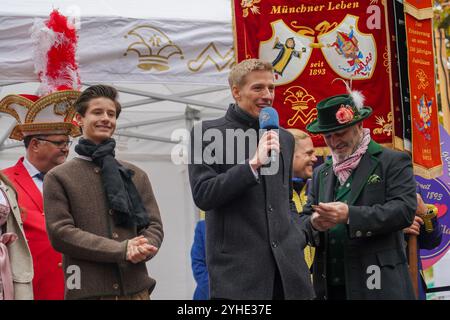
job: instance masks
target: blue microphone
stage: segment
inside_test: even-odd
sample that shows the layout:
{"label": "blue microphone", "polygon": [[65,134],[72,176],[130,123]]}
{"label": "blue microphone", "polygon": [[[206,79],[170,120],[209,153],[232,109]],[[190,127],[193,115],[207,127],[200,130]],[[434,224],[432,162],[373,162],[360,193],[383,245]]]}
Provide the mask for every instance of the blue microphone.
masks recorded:
{"label": "blue microphone", "polygon": [[[277,111],[273,107],[267,106],[269,107],[264,107],[261,111],[259,115],[259,123],[260,129],[264,129],[269,130],[279,129],[279,117]],[[272,150],[270,152],[270,157],[272,162],[276,161],[277,157],[276,151]]]}

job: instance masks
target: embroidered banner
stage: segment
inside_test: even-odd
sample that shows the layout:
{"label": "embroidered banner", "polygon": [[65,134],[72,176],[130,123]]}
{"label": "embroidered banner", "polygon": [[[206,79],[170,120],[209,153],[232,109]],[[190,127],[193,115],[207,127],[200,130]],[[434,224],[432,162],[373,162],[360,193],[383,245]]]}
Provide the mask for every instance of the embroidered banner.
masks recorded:
{"label": "embroidered banner", "polygon": [[408,66],[406,41],[405,18],[403,2],[395,1],[387,1],[388,7],[388,14],[389,26],[392,34],[391,41],[391,54],[392,68],[398,71],[392,73],[393,78],[394,128],[395,137],[394,138],[394,148],[401,150],[407,150],[411,152],[411,121],[409,92]]}
{"label": "embroidered banner", "polygon": [[[396,19],[398,12],[398,8],[401,8],[401,15],[404,17],[402,4],[396,1],[387,1],[388,24],[390,32],[393,35],[389,38],[391,50],[391,55],[390,59],[391,63],[391,67],[394,71],[392,73],[393,95],[393,126],[394,130],[393,147],[400,150],[404,150],[403,119],[402,109],[404,101],[402,101],[400,92],[403,90],[402,73],[396,71],[401,70],[401,62],[407,59],[397,59],[400,55],[396,52],[399,50],[398,45],[402,43],[396,40],[401,36],[398,31],[401,23],[405,21]],[[406,48],[405,50],[404,49],[406,55]]]}
{"label": "embroidered banner", "polygon": [[[302,0],[293,2],[284,0],[234,0],[233,5],[236,55],[238,61],[249,58],[259,58],[272,62],[275,72],[276,92],[274,106],[279,111],[280,125],[287,127],[303,128],[317,117],[316,103],[330,95],[345,93],[345,89],[341,82],[331,83],[335,78],[352,79],[353,89],[362,91],[366,98],[366,104],[374,109],[373,115],[366,120],[364,126],[371,129],[372,137],[379,143],[391,144],[393,139],[392,93],[390,59],[390,44],[387,40],[389,32],[387,26],[386,8],[384,2],[370,0],[358,1]],[[326,146],[320,135],[314,135],[313,140],[316,147]]]}
{"label": "embroidered banner", "polygon": [[410,94],[412,138],[412,153],[415,173],[425,178],[430,179],[437,177],[442,173],[442,163],[440,155],[438,111],[435,83],[435,66],[433,40],[432,11],[432,0],[410,0],[404,2],[405,20],[406,25],[408,57],[408,67]]}

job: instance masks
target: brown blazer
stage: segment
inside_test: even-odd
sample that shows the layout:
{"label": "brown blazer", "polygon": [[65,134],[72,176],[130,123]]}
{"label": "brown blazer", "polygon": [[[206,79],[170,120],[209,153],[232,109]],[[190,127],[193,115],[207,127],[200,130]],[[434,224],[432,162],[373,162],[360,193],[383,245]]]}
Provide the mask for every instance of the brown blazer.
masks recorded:
{"label": "brown blazer", "polygon": [[33,300],[33,289],[32,284],[33,274],[33,261],[24,231],[22,219],[14,190],[3,182],[0,177],[0,189],[4,191],[7,197],[10,206],[12,210],[7,219],[6,224],[6,233],[15,233],[19,238],[8,247],[8,252],[10,260],[12,272],[14,289],[14,300]]}
{"label": "brown blazer", "polygon": [[157,203],[147,174],[137,167],[129,163],[120,161],[121,164],[135,172],[133,180],[150,217],[150,226],[138,233],[136,228],[125,228],[116,226],[113,221],[113,212],[109,210],[101,179],[100,168],[90,161],[76,158],[56,167],[46,174],[44,181],[44,207],[47,229],[50,240],[55,249],[63,254],[63,265],[66,283],[65,294],[65,299],[82,299],[103,296],[110,296],[131,295],[146,289],[151,292],[155,285],[156,281],[148,276],[145,262],[136,264],[126,261],[127,240],[143,234],[151,244],[159,248],[163,239],[163,228]]}

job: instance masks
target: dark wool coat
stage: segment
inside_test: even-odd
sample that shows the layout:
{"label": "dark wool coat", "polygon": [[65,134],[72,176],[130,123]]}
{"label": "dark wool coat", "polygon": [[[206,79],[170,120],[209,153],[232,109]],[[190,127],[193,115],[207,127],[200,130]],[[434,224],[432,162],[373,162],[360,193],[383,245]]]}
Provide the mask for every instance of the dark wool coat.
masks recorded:
{"label": "dark wool coat", "polygon": [[[206,211],[206,252],[210,284],[210,297],[226,299],[271,299],[273,295],[274,275],[278,267],[286,299],[310,299],[314,297],[310,274],[305,262],[303,252],[310,229],[309,217],[305,215],[299,216],[290,202],[292,191],[291,177],[294,142],[292,135],[280,128],[279,136],[281,145],[279,168],[275,175],[261,175],[256,179],[249,165],[249,158],[253,156],[256,147],[252,149],[250,143],[245,144],[245,152],[238,158],[238,148],[244,145],[234,145],[232,150],[224,140],[225,149],[223,153],[217,149],[215,153],[216,158],[223,160],[234,151],[233,163],[208,163],[204,160],[189,165],[189,175],[194,200],[197,206]],[[259,129],[258,120],[246,115],[233,104],[224,117],[211,121],[204,121],[201,125],[201,132],[212,129],[222,133],[226,138],[226,129],[240,129],[244,132]],[[202,152],[211,148],[208,141],[202,143],[201,135],[197,134],[192,137],[191,161],[196,159],[194,143],[200,143]]]}

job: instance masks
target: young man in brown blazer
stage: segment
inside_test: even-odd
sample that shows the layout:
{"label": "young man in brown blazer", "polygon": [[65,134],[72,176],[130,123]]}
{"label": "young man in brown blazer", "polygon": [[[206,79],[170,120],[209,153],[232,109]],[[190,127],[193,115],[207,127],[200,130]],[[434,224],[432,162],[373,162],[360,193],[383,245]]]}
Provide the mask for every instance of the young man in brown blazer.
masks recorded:
{"label": "young man in brown blazer", "polygon": [[85,90],[75,104],[77,112],[76,118],[83,131],[83,136],[74,150],[79,154],[76,158],[47,173],[44,182],[44,204],[46,215],[46,224],[50,240],[55,249],[63,254],[63,260],[66,284],[65,299],[124,299],[147,300],[155,285],[155,280],[149,277],[145,263],[157,253],[163,238],[163,228],[157,203],[148,177],[144,171],[129,163],[114,159],[115,140],[111,138],[114,132],[121,107],[117,99],[117,91],[110,86],[94,85]]}

